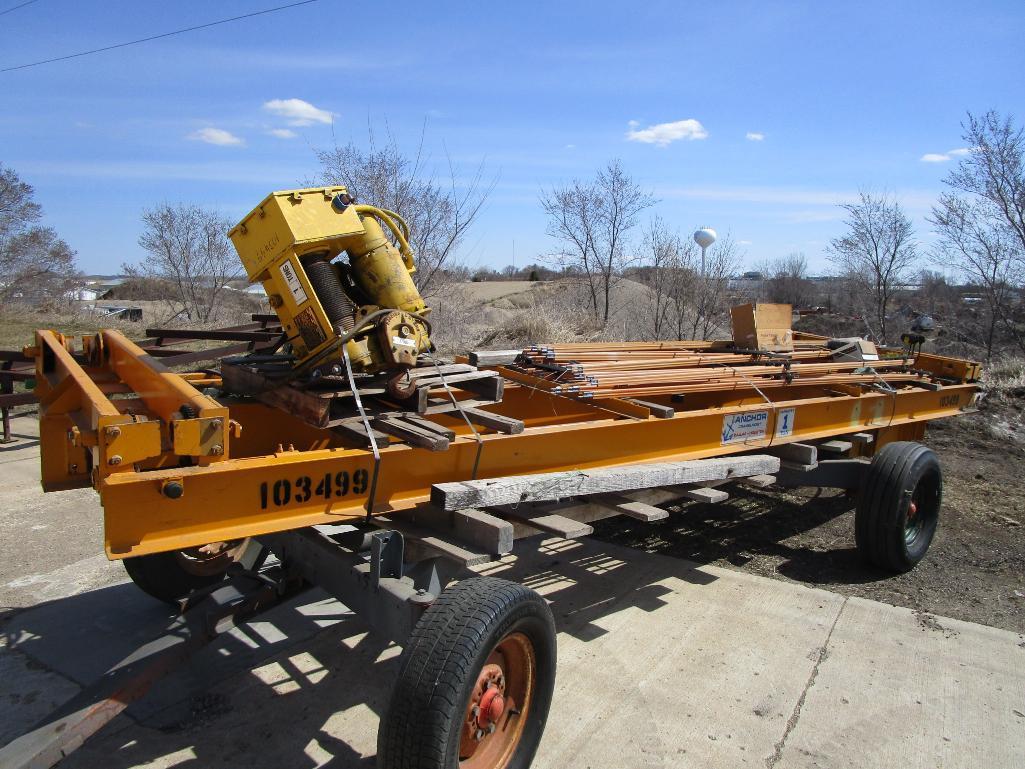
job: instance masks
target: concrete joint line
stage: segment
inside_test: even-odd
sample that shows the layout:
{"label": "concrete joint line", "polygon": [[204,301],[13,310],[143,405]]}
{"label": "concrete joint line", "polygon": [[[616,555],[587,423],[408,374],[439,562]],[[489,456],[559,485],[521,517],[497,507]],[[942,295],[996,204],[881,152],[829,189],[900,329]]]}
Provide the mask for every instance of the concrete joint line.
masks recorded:
{"label": "concrete joint line", "polygon": [[775,743],[773,753],[765,759],[766,769],[773,769],[780,760],[782,756],[786,741],[798,722],[809,691],[815,682],[821,665],[828,657],[828,647],[835,628],[849,599],[845,597],[822,645],[819,649],[817,659],[791,714],[787,721],[784,732],[779,741]]}

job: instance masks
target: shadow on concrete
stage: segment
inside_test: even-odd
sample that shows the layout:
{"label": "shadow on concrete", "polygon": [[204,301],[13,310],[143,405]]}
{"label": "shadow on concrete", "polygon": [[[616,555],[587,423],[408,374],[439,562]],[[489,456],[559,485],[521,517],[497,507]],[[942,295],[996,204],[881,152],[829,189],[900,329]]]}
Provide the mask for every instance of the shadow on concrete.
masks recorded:
{"label": "shadow on concrete", "polygon": [[13,452],[38,447],[40,443],[38,436],[12,432],[11,437],[15,440],[5,443],[0,441],[0,453]]}
{"label": "shadow on concrete", "polygon": [[[61,764],[70,767],[101,765],[115,769],[189,755],[175,766],[313,767],[373,767],[376,737],[365,732],[350,742],[343,728],[328,729],[329,721],[347,711],[368,709],[379,718],[385,709],[398,668],[399,650],[368,631],[365,623],[316,588],[283,603],[202,650],[185,666],[157,684],[145,698],[129,707],[126,714]],[[661,583],[670,578],[697,585],[712,583],[716,577],[683,560],[632,558],[620,548],[603,549],[601,543],[529,539],[515,560],[491,564],[484,572],[540,590],[550,600],[559,631],[590,642],[607,633],[595,621],[628,608],[656,612],[672,589]],[[170,619],[167,608],[144,595],[129,583],[84,593],[17,612],[0,627],[10,646],[47,668],[81,683],[91,682],[134,649],[159,633]],[[376,733],[377,718],[369,724]]]}
{"label": "shadow on concrete", "polygon": [[756,556],[769,556],[782,562],[775,570],[796,581],[812,584],[866,584],[886,579],[893,575],[864,565],[854,548],[853,520],[842,541],[821,541],[814,547],[789,543],[790,539],[819,528],[851,512],[856,504],[853,497],[830,490],[815,490],[809,498],[803,498],[736,487],[732,489],[730,499],[718,504],[690,503],[683,505],[667,519],[655,524],[645,524],[622,518],[609,519],[595,524],[595,537],[620,545],[704,564],[720,562],[743,568]]}

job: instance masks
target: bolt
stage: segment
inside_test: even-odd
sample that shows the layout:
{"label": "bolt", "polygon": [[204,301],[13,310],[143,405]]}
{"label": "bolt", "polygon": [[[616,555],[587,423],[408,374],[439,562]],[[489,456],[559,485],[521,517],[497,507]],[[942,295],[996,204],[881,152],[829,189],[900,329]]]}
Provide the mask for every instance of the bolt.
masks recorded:
{"label": "bolt", "polygon": [[478,728],[475,733],[474,737],[476,740],[480,740],[484,737],[484,733],[483,729]]}
{"label": "bolt", "polygon": [[183,484],[179,481],[169,481],[164,483],[161,490],[165,496],[171,499],[178,499],[184,494]]}
{"label": "bolt", "polygon": [[215,444],[210,448],[209,453],[212,455],[219,455],[223,454],[223,447],[219,444]]}
{"label": "bolt", "polygon": [[120,428],[115,426],[111,426],[106,428],[105,432],[107,437],[111,439],[115,439],[120,436],[121,432]]}
{"label": "bolt", "polygon": [[488,724],[487,730],[488,734],[493,734],[496,730],[496,723],[492,722]]}
{"label": "bolt", "polygon": [[219,419],[216,419],[212,420],[211,424],[214,429],[219,429],[221,428],[223,424],[222,420],[218,418]]}
{"label": "bolt", "polygon": [[122,457],[119,455],[112,455],[108,460],[108,464],[114,466],[120,465],[122,461]]}

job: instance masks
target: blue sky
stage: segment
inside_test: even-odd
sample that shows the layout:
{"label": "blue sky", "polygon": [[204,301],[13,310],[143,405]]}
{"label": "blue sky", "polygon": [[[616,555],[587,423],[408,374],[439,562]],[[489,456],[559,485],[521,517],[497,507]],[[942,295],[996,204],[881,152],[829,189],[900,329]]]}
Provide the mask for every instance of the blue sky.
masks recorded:
{"label": "blue sky", "polygon": [[[500,266],[513,261],[524,264],[553,249],[538,202],[539,189],[586,176],[614,157],[661,200],[656,211],[686,233],[697,225],[710,225],[742,242],[748,264],[802,250],[816,271],[826,271],[825,246],[843,230],[840,203],[864,188],[891,191],[906,205],[926,245],[931,237],[924,219],[957,155],[964,112],[994,109],[1025,119],[1025,2],[929,2],[363,3],[321,2],[128,48],[0,75],[0,159],[35,187],[47,220],[77,250],[84,271],[110,273],[142,256],[137,242],[141,209],[160,201],[189,201],[211,206],[238,220],[271,190],[293,187],[317,172],[313,149],[367,137],[368,123],[413,151],[425,120],[428,162],[446,175],[449,156],[462,178],[483,161],[496,186],[461,255],[467,263]],[[41,0],[0,17],[0,68],[195,25],[280,4],[274,0],[158,3]]]}

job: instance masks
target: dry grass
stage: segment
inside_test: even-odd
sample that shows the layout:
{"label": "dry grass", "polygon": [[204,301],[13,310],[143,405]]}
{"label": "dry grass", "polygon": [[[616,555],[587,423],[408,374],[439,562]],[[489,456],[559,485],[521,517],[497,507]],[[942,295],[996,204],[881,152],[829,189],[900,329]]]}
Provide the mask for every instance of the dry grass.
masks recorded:
{"label": "dry grass", "polygon": [[1004,393],[1025,388],[1025,357],[1011,355],[997,360],[983,367],[983,374],[982,381],[987,391]]}

